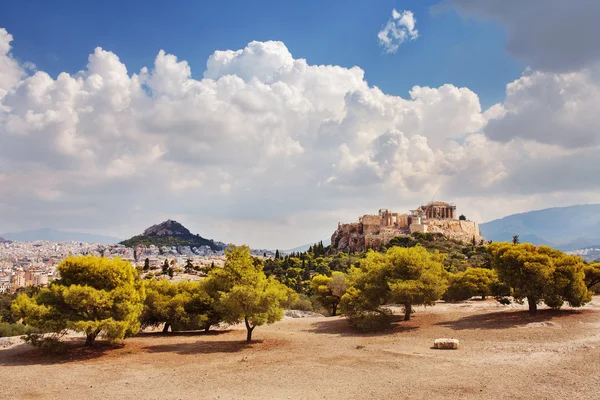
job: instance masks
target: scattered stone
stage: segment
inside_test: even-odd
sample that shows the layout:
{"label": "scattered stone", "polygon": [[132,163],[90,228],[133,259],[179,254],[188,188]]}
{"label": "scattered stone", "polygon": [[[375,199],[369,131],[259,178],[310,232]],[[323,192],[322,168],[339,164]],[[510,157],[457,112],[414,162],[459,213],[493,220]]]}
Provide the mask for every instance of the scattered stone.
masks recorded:
{"label": "scattered stone", "polygon": [[295,310],[285,310],[284,312],[284,316],[290,318],[313,318],[324,317],[324,315],[317,313],[309,311]]}
{"label": "scattered stone", "polygon": [[437,349],[458,349],[459,345],[459,340],[457,339],[445,338],[439,338],[434,340],[434,348]]}

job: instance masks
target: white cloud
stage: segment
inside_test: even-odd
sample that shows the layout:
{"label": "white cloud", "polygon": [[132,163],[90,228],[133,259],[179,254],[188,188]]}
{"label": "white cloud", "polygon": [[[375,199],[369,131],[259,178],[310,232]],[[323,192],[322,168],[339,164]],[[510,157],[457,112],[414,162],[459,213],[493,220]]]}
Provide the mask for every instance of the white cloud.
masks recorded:
{"label": "white cloud", "polygon": [[10,43],[13,41],[13,37],[4,28],[0,28],[0,101],[9,90],[25,75],[25,71],[10,54],[11,47]]}
{"label": "white cloud", "polygon": [[[407,98],[393,96],[367,84],[362,69],[309,64],[303,59],[295,59],[282,42],[252,42],[242,50],[214,52],[200,81],[192,78],[190,64],[160,50],[152,67],[131,74],[115,53],[98,48],[89,56],[87,67],[73,76],[62,72],[55,79],[43,71],[33,71],[28,77],[7,50],[3,54],[15,75],[2,86],[6,92],[0,101],[0,214],[6,230],[51,226],[66,229],[82,229],[124,236],[132,235],[165,218],[179,218],[194,231],[211,238],[264,247],[289,247],[328,236],[340,220],[354,220],[358,214],[383,207],[405,210],[431,198],[440,187],[440,197],[475,207],[464,212],[486,218],[500,216],[516,204],[546,204],[548,198],[588,198],[600,191],[597,131],[595,70],[564,75],[530,72],[508,86],[506,100],[483,113],[476,92],[448,84],[435,88],[414,86]],[[579,132],[580,144],[574,145],[566,132]],[[527,196],[527,202],[511,202]],[[485,206],[486,197],[494,207]]]}
{"label": "white cloud", "polygon": [[407,9],[400,13],[394,9],[392,11],[392,17],[378,34],[379,43],[384,49],[386,53],[396,53],[399,47],[407,40],[416,40],[419,36],[419,31],[415,28],[416,24],[416,20],[413,13]]}

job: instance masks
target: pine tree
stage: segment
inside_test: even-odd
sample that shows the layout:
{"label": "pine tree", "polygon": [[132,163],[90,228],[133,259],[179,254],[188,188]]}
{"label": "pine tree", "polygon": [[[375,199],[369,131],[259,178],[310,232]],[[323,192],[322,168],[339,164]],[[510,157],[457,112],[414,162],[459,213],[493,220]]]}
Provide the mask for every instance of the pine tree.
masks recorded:
{"label": "pine tree", "polygon": [[169,264],[167,259],[165,259],[165,260],[162,267],[162,273],[163,275],[167,275],[169,267]]}
{"label": "pine tree", "polygon": [[144,266],[143,269],[144,271],[148,271],[150,267],[149,260],[149,258],[146,258],[144,262]]}

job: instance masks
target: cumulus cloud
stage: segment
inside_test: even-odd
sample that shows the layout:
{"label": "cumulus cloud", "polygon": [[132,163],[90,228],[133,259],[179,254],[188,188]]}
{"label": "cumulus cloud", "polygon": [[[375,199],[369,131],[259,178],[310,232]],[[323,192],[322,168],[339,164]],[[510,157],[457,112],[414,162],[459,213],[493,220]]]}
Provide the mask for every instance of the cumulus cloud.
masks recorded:
{"label": "cumulus cloud", "polygon": [[[193,79],[189,63],[161,50],[151,66],[133,74],[113,52],[98,48],[89,56],[87,66],[77,74],[60,73],[55,79],[43,71],[25,71],[4,46],[4,60],[12,68],[0,69],[3,94],[0,104],[0,217],[8,231],[45,226],[86,230],[127,237],[162,219],[175,218],[207,237],[257,246],[288,247],[328,236],[339,220],[352,220],[362,213],[382,207],[404,210],[429,199],[438,190],[450,200],[480,207],[470,212],[485,218],[502,215],[503,207],[485,208],[483,199],[532,197],[550,193],[586,190],[586,197],[600,190],[594,153],[599,145],[593,134],[597,120],[592,110],[597,101],[592,71],[560,76],[529,72],[507,87],[506,101],[483,112],[476,92],[448,84],[436,88],[415,86],[406,98],[390,95],[366,82],[362,69],[310,64],[294,57],[282,42],[250,42],[244,49],[218,51],[209,57],[203,79]],[[551,118],[561,128],[553,131],[550,122],[524,122]],[[560,190],[552,177],[566,177]],[[566,131],[577,133],[574,146]]]}
{"label": "cumulus cloud", "polygon": [[551,72],[562,72],[577,71],[600,60],[600,43],[597,39],[600,34],[600,3],[596,0],[579,0],[575,1],[555,0],[446,0],[465,15],[497,21],[504,25],[508,34],[507,49],[510,53],[522,60],[536,70]]}
{"label": "cumulus cloud", "polygon": [[394,9],[392,11],[392,16],[378,34],[379,43],[384,49],[386,53],[396,53],[399,47],[407,40],[416,40],[419,36],[419,31],[415,28],[416,24],[416,20],[413,13],[407,9],[400,13]]}
{"label": "cumulus cloud", "polygon": [[11,89],[25,74],[24,70],[12,56],[10,53],[13,37],[4,28],[0,28],[0,99],[2,99],[9,89]]}

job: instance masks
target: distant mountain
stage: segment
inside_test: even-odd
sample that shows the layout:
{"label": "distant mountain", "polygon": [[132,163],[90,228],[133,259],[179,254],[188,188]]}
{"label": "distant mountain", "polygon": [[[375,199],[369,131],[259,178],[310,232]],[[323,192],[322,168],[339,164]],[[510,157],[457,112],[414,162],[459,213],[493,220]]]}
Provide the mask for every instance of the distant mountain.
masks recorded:
{"label": "distant mountain", "polygon": [[[307,251],[310,247],[319,242],[317,240],[317,242],[309,244],[307,244],[293,248],[292,249],[282,250],[282,252],[288,254],[290,253],[303,252]],[[324,246],[326,246],[330,245],[330,239],[324,239],[326,240],[322,240]]]}
{"label": "distant mountain", "polygon": [[176,221],[168,220],[159,224],[149,227],[140,235],[135,236],[120,243],[128,247],[135,247],[139,245],[146,246],[154,245],[159,247],[166,246],[185,246],[196,247],[207,246],[216,251],[221,250],[225,247],[223,243],[213,241],[192,233],[181,224]]}
{"label": "distant mountain", "polygon": [[92,234],[84,233],[59,231],[54,229],[44,228],[45,229],[31,230],[19,232],[4,233],[0,235],[8,240],[24,242],[39,241],[61,242],[66,241],[71,241],[106,244],[117,244],[121,239],[113,237]]}
{"label": "distant mountain", "polygon": [[496,241],[511,241],[514,235],[519,235],[520,241],[539,245],[543,244],[552,246],[564,251],[574,250],[596,246],[600,244],[600,204],[589,204],[539,210],[510,215],[506,217],[485,223],[479,225],[481,233],[486,239]]}
{"label": "distant mountain", "polygon": [[3,238],[4,237],[0,237],[0,244],[3,243],[11,243],[11,241]]}

